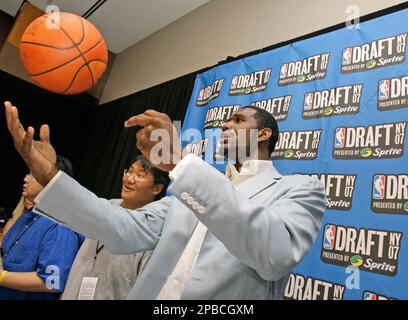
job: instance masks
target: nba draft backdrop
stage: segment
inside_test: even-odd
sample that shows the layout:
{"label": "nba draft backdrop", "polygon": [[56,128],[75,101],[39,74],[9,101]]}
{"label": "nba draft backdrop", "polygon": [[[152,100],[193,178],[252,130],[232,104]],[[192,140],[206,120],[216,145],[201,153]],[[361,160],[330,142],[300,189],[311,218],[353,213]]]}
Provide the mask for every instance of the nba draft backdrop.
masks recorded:
{"label": "nba draft backdrop", "polygon": [[[271,112],[277,118],[281,133],[272,160],[282,174],[307,174],[321,180],[326,187],[327,197],[327,209],[322,230],[312,249],[299,266],[294,269],[283,299],[317,300],[322,299],[351,299],[355,300],[408,299],[408,157],[405,149],[408,118],[408,63],[406,55],[408,28],[408,10],[404,9],[360,23],[359,29],[343,28],[219,66],[197,76],[183,128],[183,135],[191,128],[200,129],[204,138],[192,139],[183,143],[188,151],[196,153],[211,162],[223,122],[237,109],[246,105],[253,105]],[[225,165],[215,164],[218,170],[224,171]]]}

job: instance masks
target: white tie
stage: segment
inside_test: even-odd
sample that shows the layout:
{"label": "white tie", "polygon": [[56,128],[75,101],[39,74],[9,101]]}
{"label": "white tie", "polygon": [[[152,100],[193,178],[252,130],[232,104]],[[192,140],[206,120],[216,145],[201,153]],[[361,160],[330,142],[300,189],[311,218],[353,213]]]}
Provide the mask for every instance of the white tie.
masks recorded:
{"label": "white tie", "polygon": [[190,239],[179,260],[156,299],[157,300],[179,300],[183,292],[188,279],[190,278],[192,271],[194,267],[206,233],[207,229],[205,225],[200,222],[199,221]]}

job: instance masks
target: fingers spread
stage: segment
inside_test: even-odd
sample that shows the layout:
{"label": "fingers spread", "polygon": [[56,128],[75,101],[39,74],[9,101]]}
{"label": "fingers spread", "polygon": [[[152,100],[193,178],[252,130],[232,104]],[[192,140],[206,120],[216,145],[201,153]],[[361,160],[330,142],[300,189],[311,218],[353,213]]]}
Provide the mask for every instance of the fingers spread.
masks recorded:
{"label": "fingers spread", "polygon": [[139,130],[136,134],[137,143],[141,143],[146,144],[147,141],[145,140],[148,140],[148,135],[147,137],[146,130],[144,129],[140,129],[142,130]]}
{"label": "fingers spread", "polygon": [[10,131],[11,128],[11,106],[12,106],[10,102],[6,101],[7,102],[4,102],[6,116],[7,126]]}
{"label": "fingers spread", "polygon": [[166,121],[170,121],[171,123],[171,119],[170,119],[167,114],[158,112],[159,111],[149,109],[144,112],[144,114],[152,117],[159,118]]}
{"label": "fingers spread", "polygon": [[14,138],[20,137],[18,138],[23,139],[26,132],[23,127],[19,119],[18,110],[16,107],[12,106],[10,109],[11,116],[10,117],[10,130]]}
{"label": "fingers spread", "polygon": [[140,150],[144,149],[147,149],[151,148],[152,144],[150,137],[151,134],[154,129],[152,126],[148,126],[140,130],[136,133],[136,140],[137,146]]}
{"label": "fingers spread", "polygon": [[49,126],[45,124],[46,125],[42,125],[40,129],[40,140],[45,143],[50,144],[50,133]]}
{"label": "fingers spread", "polygon": [[146,146],[146,139],[144,130],[141,130],[137,132],[136,137],[136,145],[139,150],[144,150]]}
{"label": "fingers spread", "polygon": [[151,125],[155,127],[158,127],[160,123],[159,119],[154,117],[143,114],[139,114],[139,115],[129,118],[125,123],[125,127],[141,126],[145,127]]}
{"label": "fingers spread", "polygon": [[23,142],[23,151],[26,152],[30,151],[32,146],[33,139],[34,133],[34,128],[30,127],[29,127],[24,137]]}

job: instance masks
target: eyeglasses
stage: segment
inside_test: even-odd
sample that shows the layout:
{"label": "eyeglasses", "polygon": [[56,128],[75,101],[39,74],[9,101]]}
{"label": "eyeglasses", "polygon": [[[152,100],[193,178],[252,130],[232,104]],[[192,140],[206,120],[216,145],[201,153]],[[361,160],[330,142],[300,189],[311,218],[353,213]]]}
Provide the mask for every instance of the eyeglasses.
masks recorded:
{"label": "eyeglasses", "polygon": [[123,175],[127,177],[129,180],[129,178],[133,178],[138,181],[149,181],[148,177],[140,172],[134,172],[130,170],[126,169],[125,169],[123,173]]}

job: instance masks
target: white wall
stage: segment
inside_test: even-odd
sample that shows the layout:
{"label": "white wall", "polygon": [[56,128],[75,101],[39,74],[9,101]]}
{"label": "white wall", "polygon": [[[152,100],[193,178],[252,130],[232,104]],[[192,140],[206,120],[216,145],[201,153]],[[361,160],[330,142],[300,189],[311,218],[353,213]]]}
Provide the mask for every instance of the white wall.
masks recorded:
{"label": "white wall", "polygon": [[104,103],[180,76],[215,64],[229,56],[235,56],[291,39],[349,20],[349,16],[346,12],[347,5],[358,5],[361,16],[404,2],[400,0],[213,0],[208,3],[117,55],[101,100]]}

